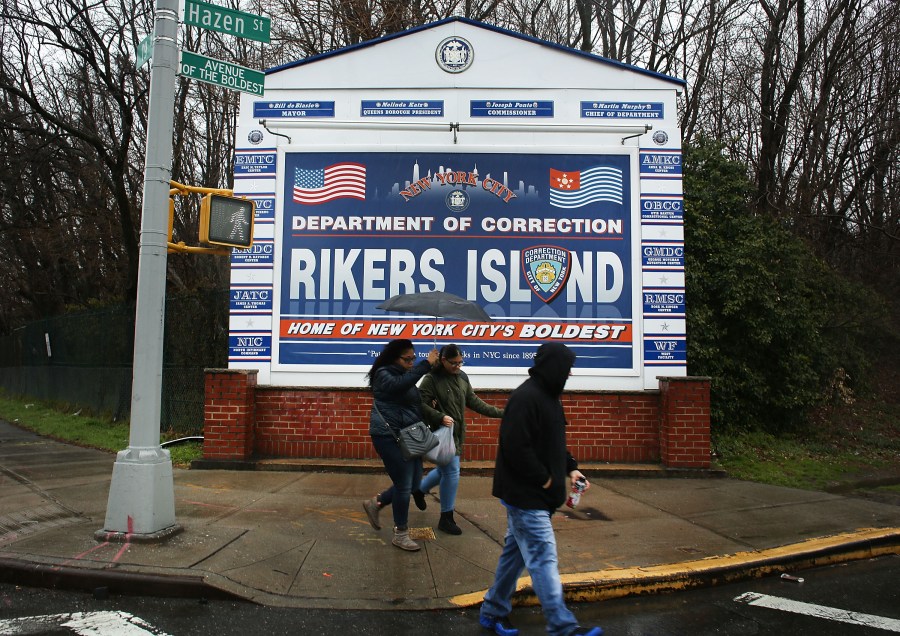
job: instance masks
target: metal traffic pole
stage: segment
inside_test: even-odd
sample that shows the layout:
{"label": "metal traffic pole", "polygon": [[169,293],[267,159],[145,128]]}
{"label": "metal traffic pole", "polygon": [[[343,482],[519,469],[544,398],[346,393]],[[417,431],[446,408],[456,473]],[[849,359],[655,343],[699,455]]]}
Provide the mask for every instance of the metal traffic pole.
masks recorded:
{"label": "metal traffic pole", "polygon": [[169,453],[160,447],[160,427],[168,224],[168,205],[172,160],[172,144],[176,79],[178,70],[178,0],[156,0],[147,131],[144,188],[140,240],[129,448],[118,453],[114,466],[104,527],[94,535],[105,540],[141,536],[150,539],[163,539],[182,530],[175,522],[173,470]]}

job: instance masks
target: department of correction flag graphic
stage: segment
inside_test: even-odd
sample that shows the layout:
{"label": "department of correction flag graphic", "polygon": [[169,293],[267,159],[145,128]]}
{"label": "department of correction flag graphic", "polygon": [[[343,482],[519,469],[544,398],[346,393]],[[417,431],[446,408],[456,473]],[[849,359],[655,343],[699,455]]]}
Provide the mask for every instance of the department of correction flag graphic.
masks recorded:
{"label": "department of correction flag graphic", "polygon": [[550,204],[555,207],[564,208],[578,208],[593,202],[606,202],[622,204],[624,195],[624,184],[622,170],[614,167],[595,166],[582,171],[561,171],[550,168]]}
{"label": "department of correction flag graphic", "polygon": [[295,175],[293,191],[293,201],[305,205],[315,205],[341,198],[353,198],[365,200],[366,182],[366,169],[363,164],[348,162],[344,162],[331,165],[322,169],[309,169],[295,168]]}

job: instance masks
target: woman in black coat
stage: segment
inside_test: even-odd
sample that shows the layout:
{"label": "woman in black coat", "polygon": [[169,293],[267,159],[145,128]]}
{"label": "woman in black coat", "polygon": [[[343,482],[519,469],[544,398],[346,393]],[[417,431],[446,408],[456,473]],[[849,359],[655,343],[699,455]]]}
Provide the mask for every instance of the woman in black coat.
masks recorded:
{"label": "woman in black coat", "polygon": [[370,419],[370,437],[392,481],[392,486],[362,504],[372,527],[380,530],[379,513],[383,507],[391,505],[394,523],[393,546],[413,552],[421,547],[409,537],[408,524],[409,499],[414,486],[418,487],[422,476],[422,458],[406,460],[402,457],[398,441],[399,430],[422,419],[420,396],[416,384],[438,360],[438,350],[433,348],[427,358],[417,359],[412,342],[406,339],[398,339],[389,342],[378,356],[367,374],[367,380],[373,392],[373,403]]}

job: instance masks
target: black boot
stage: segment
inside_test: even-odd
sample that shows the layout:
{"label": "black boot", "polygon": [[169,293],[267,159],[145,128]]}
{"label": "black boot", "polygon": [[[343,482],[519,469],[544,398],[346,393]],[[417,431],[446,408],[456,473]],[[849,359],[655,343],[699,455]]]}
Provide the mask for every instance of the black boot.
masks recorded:
{"label": "black boot", "polygon": [[462,531],[458,525],[454,521],[453,510],[446,512],[442,512],[439,520],[438,529],[446,533],[453,535],[458,535],[462,534]]}
{"label": "black boot", "polygon": [[425,498],[425,494],[420,490],[414,489],[411,494],[417,508],[423,511],[427,509],[427,503]]}

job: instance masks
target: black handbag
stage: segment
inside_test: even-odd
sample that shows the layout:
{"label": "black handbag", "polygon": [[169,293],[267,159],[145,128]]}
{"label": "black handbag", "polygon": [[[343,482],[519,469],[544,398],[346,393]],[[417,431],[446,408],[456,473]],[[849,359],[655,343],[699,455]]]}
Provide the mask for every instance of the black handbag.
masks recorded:
{"label": "black handbag", "polygon": [[[401,454],[404,460],[408,460],[422,457],[426,453],[439,445],[439,440],[425,423],[421,421],[418,421],[400,430],[399,434],[396,438],[401,450]],[[385,424],[390,430],[390,426],[382,415],[373,401],[373,407]]]}

